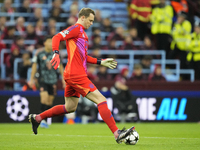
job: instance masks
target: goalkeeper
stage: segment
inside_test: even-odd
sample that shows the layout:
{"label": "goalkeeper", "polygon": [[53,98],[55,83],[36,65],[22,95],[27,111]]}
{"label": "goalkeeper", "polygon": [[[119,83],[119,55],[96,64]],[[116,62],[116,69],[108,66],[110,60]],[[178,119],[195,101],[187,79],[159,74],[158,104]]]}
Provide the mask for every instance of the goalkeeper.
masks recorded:
{"label": "goalkeeper", "polygon": [[61,115],[68,113],[74,112],[77,107],[80,95],[87,98],[97,104],[98,110],[101,116],[104,121],[108,126],[114,135],[117,143],[123,142],[128,135],[136,128],[132,127],[126,130],[125,129],[119,130],[111,113],[108,108],[106,98],[101,94],[93,83],[89,80],[87,76],[87,72],[86,63],[89,63],[102,65],[112,69],[116,68],[117,62],[111,58],[100,60],[87,55],[88,45],[88,37],[84,30],[89,28],[93,23],[95,14],[93,10],[89,8],[84,8],[80,10],[77,23],[71,26],[57,34],[53,37],[52,42],[52,47],[54,54],[51,61],[53,67],[56,69],[59,67],[60,62],[59,51],[59,47],[60,41],[65,41],[67,49],[68,55],[68,62],[65,68],[63,76],[66,83],[65,92],[64,91],[65,101],[65,105],[58,105],[51,108],[38,115],[34,114],[29,114],[29,120],[32,124],[32,127],[34,134],[37,134],[37,129],[41,121],[46,118]]}

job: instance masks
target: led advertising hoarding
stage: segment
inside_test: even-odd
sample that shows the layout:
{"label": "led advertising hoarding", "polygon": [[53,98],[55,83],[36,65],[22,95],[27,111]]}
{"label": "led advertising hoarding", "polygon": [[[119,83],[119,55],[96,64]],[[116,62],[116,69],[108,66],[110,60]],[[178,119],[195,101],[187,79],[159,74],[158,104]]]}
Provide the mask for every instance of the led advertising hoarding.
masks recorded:
{"label": "led advertising hoarding", "polygon": [[[138,114],[140,121],[160,122],[164,121],[165,122],[195,122],[200,121],[200,97],[189,96],[185,96],[181,97],[181,93],[176,98],[176,92],[174,95],[170,95],[170,97],[162,96],[157,97],[152,95],[150,96],[142,92],[137,95],[137,92],[134,92],[135,99],[138,110]],[[25,93],[19,92],[21,93],[15,92],[9,92],[6,94],[0,94],[0,122],[28,122],[28,115],[31,113],[39,113],[40,109],[40,101],[39,92],[35,93],[33,92]],[[64,98],[62,93],[57,95],[54,101],[54,105],[60,104],[64,104]],[[109,110],[114,111],[113,105],[113,101],[109,94],[103,94],[107,97]],[[54,117],[53,122],[63,122],[63,116],[58,117]],[[154,93],[153,95],[159,95]],[[100,116],[97,117],[100,119]]]}

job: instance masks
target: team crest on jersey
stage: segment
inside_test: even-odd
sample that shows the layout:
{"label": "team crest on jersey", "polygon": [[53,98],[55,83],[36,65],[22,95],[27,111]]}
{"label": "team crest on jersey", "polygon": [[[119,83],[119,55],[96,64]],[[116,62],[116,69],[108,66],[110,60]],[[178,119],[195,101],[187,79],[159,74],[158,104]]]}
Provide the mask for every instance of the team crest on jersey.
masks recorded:
{"label": "team crest on jersey", "polygon": [[69,31],[67,30],[63,31],[63,33],[67,35],[68,33],[69,35]]}
{"label": "team crest on jersey", "polygon": [[89,85],[90,88],[94,88],[94,86],[91,82]]}
{"label": "team crest on jersey", "polygon": [[85,38],[84,34],[82,34],[82,37]]}

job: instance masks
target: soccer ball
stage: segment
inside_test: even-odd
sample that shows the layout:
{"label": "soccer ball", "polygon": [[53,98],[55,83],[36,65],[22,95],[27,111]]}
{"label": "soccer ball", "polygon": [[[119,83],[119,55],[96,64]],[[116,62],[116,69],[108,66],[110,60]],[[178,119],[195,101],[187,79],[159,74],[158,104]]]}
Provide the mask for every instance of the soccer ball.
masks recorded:
{"label": "soccer ball", "polygon": [[135,130],[133,130],[129,136],[128,135],[125,141],[125,144],[130,145],[135,145],[139,140],[139,135],[137,131]]}
{"label": "soccer ball", "polygon": [[15,121],[23,121],[26,117],[27,115],[28,117],[29,110],[29,106],[28,108],[29,103],[27,99],[24,97],[19,96],[21,95],[14,95],[13,97],[8,99],[7,104],[7,109],[6,107],[7,113],[11,119],[13,119]]}

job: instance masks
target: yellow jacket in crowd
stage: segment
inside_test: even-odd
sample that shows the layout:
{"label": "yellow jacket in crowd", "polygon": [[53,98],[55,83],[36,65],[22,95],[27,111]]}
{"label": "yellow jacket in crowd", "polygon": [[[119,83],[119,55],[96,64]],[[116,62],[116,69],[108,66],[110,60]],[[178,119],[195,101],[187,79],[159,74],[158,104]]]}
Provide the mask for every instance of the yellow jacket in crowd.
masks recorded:
{"label": "yellow jacket in crowd", "polygon": [[178,49],[185,51],[187,50],[186,43],[190,36],[191,30],[191,23],[189,21],[185,20],[186,21],[182,21],[184,22],[180,24],[176,23],[175,23],[173,28],[172,31],[172,36],[173,40],[170,47],[172,51],[173,49],[174,51],[175,45],[176,45]]}
{"label": "yellow jacket in crowd", "polygon": [[189,38],[187,42],[187,47],[189,51],[188,55],[187,56],[187,61],[191,61],[193,56],[193,61],[200,61],[200,34],[198,34],[195,32],[193,32],[189,37]]}
{"label": "yellow jacket in crowd", "polygon": [[173,13],[173,9],[172,6],[168,5],[166,5],[166,6],[162,8],[158,7],[157,7],[152,10],[151,21],[152,25],[151,30],[152,34],[171,34],[172,24]]}

